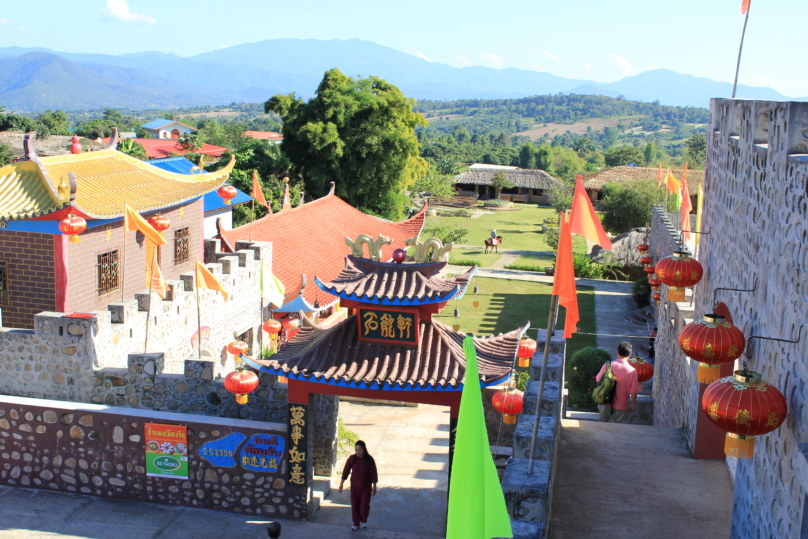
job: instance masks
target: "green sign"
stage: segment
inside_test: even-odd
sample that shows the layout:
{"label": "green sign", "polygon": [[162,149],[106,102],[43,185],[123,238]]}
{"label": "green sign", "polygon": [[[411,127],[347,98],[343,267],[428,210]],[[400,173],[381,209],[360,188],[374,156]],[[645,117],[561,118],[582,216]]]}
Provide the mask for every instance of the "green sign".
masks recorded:
{"label": "green sign", "polygon": [[388,308],[374,308],[358,307],[358,328],[360,340],[396,343],[417,346],[419,339],[419,320],[418,311]]}
{"label": "green sign", "polygon": [[188,459],[187,427],[183,426],[145,423],[146,475],[156,477],[189,478]]}

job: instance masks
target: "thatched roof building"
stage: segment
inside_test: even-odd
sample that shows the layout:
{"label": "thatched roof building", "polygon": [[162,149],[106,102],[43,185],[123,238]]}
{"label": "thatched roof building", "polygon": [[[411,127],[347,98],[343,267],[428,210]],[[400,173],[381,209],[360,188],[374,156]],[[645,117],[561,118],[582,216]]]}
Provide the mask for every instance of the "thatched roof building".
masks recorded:
{"label": "thatched roof building", "polygon": [[[582,177],[584,187],[593,202],[601,200],[604,187],[607,183],[616,183],[625,184],[638,181],[649,180],[657,181],[658,168],[649,167],[617,166],[592,174]],[[705,170],[688,170],[687,183],[688,189],[695,206],[695,199],[699,185],[704,183]],[[680,180],[684,169],[672,169],[671,173]],[[663,169],[663,174],[667,174],[667,169]]]}
{"label": "thatched roof building", "polygon": [[591,258],[594,262],[603,263],[609,262],[621,265],[640,265],[640,254],[636,246],[646,243],[648,230],[647,228],[635,228],[628,232],[620,235],[612,239],[612,250],[608,251],[597,245],[592,248],[591,254]]}
{"label": "thatched roof building", "polygon": [[526,202],[544,204],[548,203],[546,193],[555,185],[560,184],[559,180],[542,170],[536,169],[523,169],[517,168],[507,169],[500,167],[496,168],[470,168],[464,172],[454,177],[454,182],[462,194],[472,192],[483,198],[491,198],[495,196],[494,189],[491,184],[496,173],[504,173],[505,176],[515,187],[501,190],[503,195],[517,195],[510,198]]}

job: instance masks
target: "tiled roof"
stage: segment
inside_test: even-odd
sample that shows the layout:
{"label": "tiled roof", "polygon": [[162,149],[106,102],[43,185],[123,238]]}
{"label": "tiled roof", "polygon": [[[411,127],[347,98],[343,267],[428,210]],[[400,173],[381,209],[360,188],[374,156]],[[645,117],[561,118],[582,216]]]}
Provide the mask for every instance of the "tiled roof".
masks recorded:
{"label": "tiled roof", "polygon": [[143,129],[152,130],[158,130],[173,124],[181,125],[190,129],[194,129],[192,127],[181,123],[174,120],[161,119],[157,119],[145,124],[141,126]]}
{"label": "tiled roof", "polygon": [[280,133],[274,132],[259,131],[247,130],[241,136],[255,139],[270,140],[278,141],[283,140],[283,136]]}
{"label": "tiled roof", "polygon": [[[136,138],[132,140],[144,147],[146,154],[149,159],[155,159],[172,157],[172,154],[181,155],[189,153],[193,153],[209,155],[215,157],[219,157],[227,152],[227,148],[205,144],[200,149],[188,151],[182,148],[178,139],[162,139]],[[103,142],[108,143],[110,139],[106,137]]]}
{"label": "tiled roof", "polygon": [[[198,165],[182,156],[162,159],[155,159],[146,162],[150,165],[155,166],[164,170],[181,174],[191,174],[198,173]],[[238,205],[252,201],[252,197],[241,191],[236,188],[236,196],[228,206],[215,190],[204,195],[204,213],[206,213],[226,208],[232,208]]]}
{"label": "tiled roof", "polygon": [[[602,191],[606,183],[612,182],[619,183],[628,183],[636,181],[649,180],[656,181],[658,176],[658,168],[648,167],[635,167],[626,165],[613,167],[600,172],[584,176],[582,180],[584,188],[588,190]],[[688,174],[687,183],[689,192],[693,197],[697,192],[699,184],[703,184],[705,175],[705,170],[688,170]],[[671,172],[677,179],[681,179],[683,169],[672,169]],[[667,169],[663,169],[663,175],[667,174]]]}
{"label": "tiled roof", "polygon": [[536,189],[549,189],[555,184],[560,184],[558,180],[543,170],[535,169],[505,169],[477,168],[475,169],[470,169],[454,177],[453,182],[457,184],[490,185],[494,177],[498,173],[503,173],[510,182],[516,187]]}
{"label": "tiled roof", "polygon": [[[267,359],[248,361],[263,370],[300,380],[352,387],[379,389],[458,391],[465,381],[466,363],[462,344],[466,335],[436,320],[421,320],[420,325],[420,340],[417,347],[377,342],[359,341],[355,314],[338,324],[326,329],[305,327],[279,352]],[[497,336],[474,339],[481,383],[486,386],[494,384],[508,375],[513,365],[520,339],[529,326],[528,322],[520,328]]]}
{"label": "tiled roof", "polygon": [[458,299],[463,296],[470,280],[476,272],[477,266],[473,267],[463,274],[448,279],[439,275],[423,271],[425,265],[374,262],[365,271],[353,263],[353,256],[345,258],[345,266],[336,278],[328,282],[322,282],[315,276],[316,284],[323,290],[340,298],[381,305],[394,305],[409,306],[444,302],[453,299]]}
{"label": "tiled roof", "polygon": [[30,218],[54,212],[66,206],[70,200],[69,173],[76,174],[76,193],[75,206],[80,213],[88,217],[105,219],[123,216],[124,202],[140,213],[165,208],[197,198],[216,189],[226,181],[235,162],[216,172],[193,175],[170,173],[112,149],[93,152],[38,158],[18,162],[0,168],[0,218],[8,220]]}
{"label": "tiled roof", "polygon": [[382,260],[391,260],[393,249],[404,248],[406,240],[419,235],[425,220],[426,206],[408,221],[392,222],[365,214],[346,203],[332,193],[319,199],[294,208],[288,208],[229,231],[221,230],[221,236],[228,248],[234,247],[237,241],[267,241],[273,243],[273,272],[285,286],[287,302],[300,294],[302,275],[306,275],[309,284],[304,291],[304,297],[311,304],[318,300],[320,304],[328,304],[334,297],[319,289],[313,282],[313,277],[329,280],[335,277],[344,268],[344,257],[351,252],[345,241],[345,236],[354,239],[361,234],[368,234],[375,239],[379,233],[391,238],[393,243],[382,247]]}

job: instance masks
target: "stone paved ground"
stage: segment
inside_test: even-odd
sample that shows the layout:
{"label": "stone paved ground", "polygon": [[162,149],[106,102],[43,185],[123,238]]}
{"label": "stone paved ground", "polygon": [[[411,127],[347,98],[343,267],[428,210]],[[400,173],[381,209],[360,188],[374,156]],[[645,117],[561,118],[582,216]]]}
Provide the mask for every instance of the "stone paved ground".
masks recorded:
{"label": "stone paved ground", "polygon": [[587,421],[563,420],[558,453],[550,529],[550,539],[599,538],[708,539],[729,537],[733,495],[733,488],[724,461],[692,460],[682,429]]}

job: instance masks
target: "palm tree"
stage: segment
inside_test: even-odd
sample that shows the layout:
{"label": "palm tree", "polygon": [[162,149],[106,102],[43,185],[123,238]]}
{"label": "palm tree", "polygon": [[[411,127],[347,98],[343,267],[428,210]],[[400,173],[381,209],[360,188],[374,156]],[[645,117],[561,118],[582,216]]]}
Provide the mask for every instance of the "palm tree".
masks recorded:
{"label": "palm tree", "polygon": [[124,139],[118,143],[117,150],[125,154],[143,161],[149,160],[148,159],[145,148],[133,139]]}

